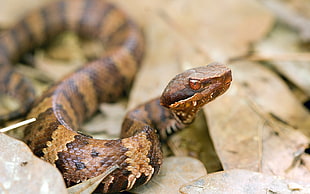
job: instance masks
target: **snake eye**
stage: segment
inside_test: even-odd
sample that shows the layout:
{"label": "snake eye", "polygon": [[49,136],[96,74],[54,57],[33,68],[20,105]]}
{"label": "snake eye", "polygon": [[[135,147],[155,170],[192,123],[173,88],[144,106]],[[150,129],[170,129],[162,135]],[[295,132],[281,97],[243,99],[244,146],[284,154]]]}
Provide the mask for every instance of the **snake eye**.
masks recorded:
{"label": "snake eye", "polygon": [[201,82],[199,81],[201,80],[193,79],[189,79],[189,85],[191,89],[195,90],[199,90],[202,86]]}

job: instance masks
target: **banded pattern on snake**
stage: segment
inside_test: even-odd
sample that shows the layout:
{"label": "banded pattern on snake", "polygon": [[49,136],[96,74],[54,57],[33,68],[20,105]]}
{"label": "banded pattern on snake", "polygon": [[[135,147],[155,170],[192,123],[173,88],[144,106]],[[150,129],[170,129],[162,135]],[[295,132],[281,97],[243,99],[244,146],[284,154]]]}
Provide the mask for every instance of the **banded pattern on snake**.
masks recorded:
{"label": "banded pattern on snake", "polygon": [[[100,102],[113,102],[123,95],[130,86],[141,63],[144,50],[144,37],[139,27],[120,10],[111,4],[101,0],[62,0],[51,3],[47,6],[32,12],[13,27],[1,34],[0,39],[0,92],[14,97],[21,102],[21,108],[7,115],[1,115],[0,120],[18,117],[21,113],[29,111],[27,118],[36,117],[37,121],[25,128],[25,141],[37,156],[55,165],[61,171],[68,186],[73,185],[104,173],[110,166],[119,165],[118,169],[109,174],[101,183],[97,190],[105,193],[129,190],[149,181],[153,175],[158,173],[162,160],[159,135],[163,140],[172,133],[185,127],[193,121],[196,113],[205,104],[224,93],[228,89],[231,82],[231,71],[223,65],[216,63],[201,67],[188,70],[177,76],[168,84],[161,97],[150,101],[138,107],[127,114],[122,127],[121,139],[113,140],[98,140],[76,132],[83,121],[93,115]],[[32,86],[28,80],[17,73],[12,65],[22,54],[42,44],[66,30],[74,31],[81,36],[99,39],[105,46],[106,50],[99,59],[92,61],[53,85],[40,97],[32,103],[35,96]]]}

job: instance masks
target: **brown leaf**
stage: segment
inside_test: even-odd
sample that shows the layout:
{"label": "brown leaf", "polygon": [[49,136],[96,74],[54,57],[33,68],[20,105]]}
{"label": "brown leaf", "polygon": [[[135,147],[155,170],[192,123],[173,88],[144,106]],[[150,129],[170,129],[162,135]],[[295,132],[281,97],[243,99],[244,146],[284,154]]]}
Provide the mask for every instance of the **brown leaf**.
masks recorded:
{"label": "brown leaf", "polygon": [[[248,0],[236,0],[233,2],[229,0],[210,1],[212,0],[200,1],[198,5],[189,0],[179,1],[142,1],[132,0],[130,1],[115,1],[121,6],[143,26],[147,43],[146,56],[141,69],[134,85],[134,89],[130,97],[131,98],[129,108],[159,95],[169,80],[177,73],[186,68],[198,65],[203,65],[209,62],[213,59],[225,61],[230,58],[242,55],[248,52],[249,44],[259,39],[269,31],[274,18],[261,6],[256,1]],[[197,165],[182,159],[178,158],[168,167],[163,166],[161,174],[158,179],[164,180],[165,185],[157,184],[156,179],[144,187],[156,186],[155,190],[150,189],[147,191],[157,191],[160,193],[170,191],[177,192],[180,185],[206,173],[202,164]],[[171,187],[171,181],[176,184]],[[49,63],[48,59],[42,63]],[[172,172],[172,175],[165,174],[169,172]],[[179,168],[179,164],[184,166]]]}
{"label": "brown leaf", "polygon": [[132,192],[142,194],[150,193],[154,194],[169,193],[171,194],[178,193],[180,186],[206,174],[207,173],[202,163],[198,160],[188,157],[168,157],[170,158],[165,158],[159,174],[151,179],[149,183],[145,185],[133,190]]}
{"label": "brown leaf", "polygon": [[40,193],[44,194],[49,193],[67,193],[65,185],[62,176],[58,170],[50,164],[41,160],[32,154],[29,148],[23,143],[0,132],[0,149],[1,147],[0,156],[0,193]]}
{"label": "brown leaf", "polygon": [[310,57],[310,53],[301,49],[300,44],[300,37],[296,35],[296,32],[289,31],[286,27],[277,26],[270,34],[268,37],[255,46],[256,54],[261,60],[263,56],[268,56],[268,60],[272,66],[276,68],[282,75],[301,89],[310,97],[310,68],[309,63]]}
{"label": "brown leaf", "polygon": [[87,180],[81,183],[68,188],[68,190],[67,188],[69,194],[86,194],[93,193],[101,182],[105,178],[120,166],[116,165],[108,168],[105,172],[100,175]]}
{"label": "brown leaf", "polygon": [[[262,6],[258,2],[249,0],[237,0],[233,1],[227,0],[219,0],[215,1],[209,0],[199,1],[199,3],[194,3],[190,0],[178,1],[168,1],[164,0],[158,1],[142,1],[132,0],[130,1],[116,1],[121,6],[139,21],[144,24],[144,28],[147,34],[152,33],[152,31],[157,29],[158,22],[153,19],[156,17],[166,24],[173,32],[169,31],[162,31],[162,36],[157,36],[156,40],[160,42],[162,38],[169,39],[164,45],[160,44],[156,44],[158,49],[155,51],[165,51],[169,52],[178,50],[183,51],[178,55],[181,59],[192,63],[196,63],[193,57],[197,55],[202,59],[208,56],[213,59],[224,61],[232,57],[243,55],[248,52],[249,44],[261,38],[265,33],[269,31],[273,21],[272,15]],[[187,42],[184,46],[178,42],[175,42],[178,36]],[[172,50],[164,48],[168,44],[174,45]],[[202,64],[208,62],[204,61]]]}
{"label": "brown leaf", "polygon": [[208,128],[203,114],[199,114],[195,120],[195,122],[189,127],[185,129],[180,132],[174,134],[168,139],[167,143],[172,152],[176,156],[188,156],[196,158],[200,160],[205,166],[208,172],[213,172],[217,171],[222,170],[222,167],[218,157],[214,149],[213,143],[208,132]]}
{"label": "brown leaf", "polygon": [[308,193],[310,192],[310,185],[305,183],[297,183],[280,177],[274,176],[265,175],[260,173],[243,170],[239,170],[237,169],[224,172],[216,173],[207,175],[181,187],[180,189],[180,193],[185,194],[207,193],[212,194],[221,194],[236,193],[240,194],[257,193]]}
{"label": "brown leaf", "polygon": [[310,6],[309,1],[305,0],[290,0],[286,1],[278,0],[265,0],[263,1],[266,6],[270,8],[270,9],[280,20],[298,31],[299,31],[300,36],[303,40],[308,41],[310,40],[310,17],[309,10]]}
{"label": "brown leaf", "polygon": [[[240,62],[231,66],[233,73],[233,84],[228,92],[217,100],[206,106],[207,117],[211,136],[220,159],[222,162],[224,170],[240,168],[272,174],[280,175],[296,179],[310,179],[310,171],[302,164],[297,165],[289,172],[286,171],[291,165],[294,160],[294,153],[299,151],[301,147],[309,142],[308,138],[298,130],[294,129],[287,124],[298,126],[308,126],[309,114],[294,97],[284,83],[274,74],[269,70],[261,65],[247,62]],[[307,133],[307,130],[302,131]]]}
{"label": "brown leaf", "polygon": [[249,98],[256,104],[262,108],[267,114],[271,114],[275,116],[284,122],[292,126],[297,128],[310,126],[310,117],[309,113],[301,104],[292,93],[285,83],[274,73],[268,69],[261,65],[253,63],[245,63],[239,62],[233,65],[232,68],[234,78],[237,87],[241,89],[245,96]]}

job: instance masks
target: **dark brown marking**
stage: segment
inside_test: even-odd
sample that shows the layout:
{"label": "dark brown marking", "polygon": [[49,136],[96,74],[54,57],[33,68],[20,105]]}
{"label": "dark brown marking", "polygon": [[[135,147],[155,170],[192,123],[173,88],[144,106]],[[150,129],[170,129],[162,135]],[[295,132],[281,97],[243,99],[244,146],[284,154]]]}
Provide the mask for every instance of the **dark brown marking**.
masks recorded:
{"label": "dark brown marking", "polygon": [[81,170],[87,167],[85,165],[83,162],[75,162],[75,167],[76,165],[77,170]]}
{"label": "dark brown marking", "polygon": [[99,156],[99,152],[98,152],[94,149],[92,149],[91,156],[94,157],[98,157]]}
{"label": "dark brown marking", "polygon": [[105,142],[104,145],[104,146],[109,147],[113,147],[114,143],[114,142],[107,141],[109,142]]}
{"label": "dark brown marking", "polygon": [[29,163],[26,161],[24,161],[20,163],[20,166],[24,167],[25,166]]}

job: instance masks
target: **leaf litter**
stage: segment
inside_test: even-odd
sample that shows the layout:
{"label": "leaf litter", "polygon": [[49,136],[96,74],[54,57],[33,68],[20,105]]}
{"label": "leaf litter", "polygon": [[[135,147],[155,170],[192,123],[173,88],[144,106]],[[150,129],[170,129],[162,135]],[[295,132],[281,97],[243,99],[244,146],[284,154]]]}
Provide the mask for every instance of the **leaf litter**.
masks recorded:
{"label": "leaf litter", "polygon": [[[310,162],[308,148],[309,150],[309,111],[302,105],[309,97],[308,69],[309,61],[306,36],[299,37],[296,31],[302,34],[304,30],[292,25],[285,26],[285,21],[280,18],[278,14],[260,1],[246,0],[238,0],[234,1],[224,0],[215,1],[207,0],[194,3],[190,0],[172,1],[143,1],[131,0],[127,2],[114,0],[113,2],[121,7],[143,27],[147,42],[147,52],[141,68],[137,76],[127,102],[102,109],[105,114],[99,113],[84,128],[96,128],[95,135],[100,138],[99,130],[106,129],[108,125],[113,131],[105,131],[101,137],[115,137],[123,116],[117,112],[125,112],[124,104],[129,109],[152,98],[159,96],[168,81],[176,74],[188,68],[216,61],[227,63],[233,70],[233,82],[229,91],[224,95],[204,108],[205,113],[197,124],[202,130],[209,130],[210,138],[206,132],[194,141],[191,136],[191,128],[173,136],[168,144],[164,149],[166,157],[159,176],[154,178],[150,183],[134,191],[137,193],[156,191],[176,193],[195,193],[198,187],[190,185],[199,183],[198,192],[225,193],[242,190],[245,194],[253,190],[244,190],[244,188],[261,188],[256,185],[263,185],[266,190],[256,190],[257,193],[288,191],[308,192],[309,184],[305,183],[309,178]],[[61,38],[49,49],[36,51],[34,57],[34,67],[19,65],[18,69],[32,79],[40,93],[53,81],[58,80],[62,76],[53,76],[53,68],[65,72],[71,71],[93,56],[89,55],[89,44],[79,40],[73,35],[69,34],[67,38]],[[4,29],[10,26],[28,10],[39,5],[33,1],[21,9],[19,0],[14,0],[4,4],[0,9],[0,28]],[[103,117],[111,112],[115,115],[111,123],[100,122]],[[307,11],[295,12],[305,19],[305,23],[309,22]],[[290,5],[308,10],[306,6],[301,6],[295,1],[285,1]],[[90,45],[99,54],[103,49],[94,43]],[[222,174],[236,181],[213,178]],[[13,184],[25,186],[30,183],[21,181]],[[213,151],[205,150],[208,144],[214,145]],[[184,156],[189,156],[201,159],[202,163]],[[46,80],[42,80],[41,75],[52,75]],[[177,165],[192,166],[194,168],[185,169]],[[206,175],[206,172],[218,171],[224,169],[218,173]],[[10,157],[4,157],[5,162],[11,161]],[[14,181],[10,176],[5,176],[7,180]],[[64,53],[75,53],[72,55],[61,55]],[[12,152],[8,148],[3,154]],[[213,167],[208,166],[210,162],[214,162]],[[29,182],[35,182],[34,178]]]}

